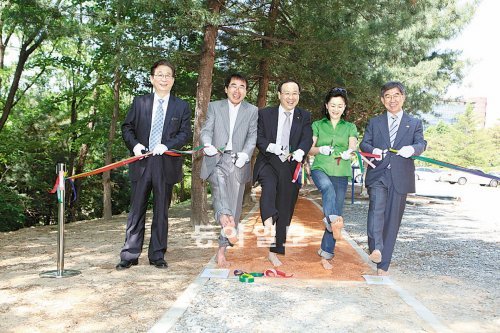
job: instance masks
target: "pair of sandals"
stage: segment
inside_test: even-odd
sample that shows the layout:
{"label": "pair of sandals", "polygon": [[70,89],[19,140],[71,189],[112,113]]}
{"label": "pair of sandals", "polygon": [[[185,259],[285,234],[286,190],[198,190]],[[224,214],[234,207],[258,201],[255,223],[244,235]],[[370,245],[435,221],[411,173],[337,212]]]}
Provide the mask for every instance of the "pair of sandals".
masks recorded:
{"label": "pair of sandals", "polygon": [[332,215],[330,215],[323,218],[323,223],[325,224],[325,228],[330,232],[333,233],[333,238],[336,240],[341,240],[342,238],[342,229],[344,226],[344,224],[342,216]]}

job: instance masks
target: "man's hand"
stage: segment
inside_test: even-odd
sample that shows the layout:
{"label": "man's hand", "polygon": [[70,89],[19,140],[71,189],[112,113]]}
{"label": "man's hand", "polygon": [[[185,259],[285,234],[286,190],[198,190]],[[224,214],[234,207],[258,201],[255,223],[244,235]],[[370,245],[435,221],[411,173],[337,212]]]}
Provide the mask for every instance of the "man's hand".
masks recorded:
{"label": "man's hand", "polygon": [[217,154],[218,152],[218,151],[213,145],[209,144],[205,144],[205,147],[203,149],[204,153],[208,156],[213,156]]}
{"label": "man's hand", "polygon": [[377,155],[379,155],[379,157],[374,159],[377,161],[381,161],[383,158],[383,151],[379,148],[374,148],[372,152],[372,154]]}
{"label": "man's hand", "polygon": [[399,150],[397,154],[398,155],[405,158],[409,158],[410,157],[414,154],[415,150],[412,146],[408,145],[410,146],[404,146],[401,148]]}
{"label": "man's hand", "polygon": [[153,156],[159,155],[163,155],[168,149],[164,144],[159,144],[155,146],[152,153],[153,153]]}
{"label": "man's hand", "polygon": [[145,146],[139,143],[135,145],[133,149],[134,156],[139,156],[143,154],[142,151],[146,149]]}
{"label": "man's hand", "polygon": [[334,149],[330,146],[325,146],[327,145],[318,147],[319,151],[320,154],[329,156],[330,155],[332,154]]}
{"label": "man's hand", "polygon": [[303,159],[304,155],[304,151],[300,149],[294,151],[292,155],[292,160],[294,160],[298,162],[299,163],[301,163]]}
{"label": "man's hand", "polygon": [[349,149],[341,153],[341,158],[344,160],[349,160],[351,158],[351,154],[353,150],[351,149]]}
{"label": "man's hand", "polygon": [[284,153],[281,147],[281,146],[278,145],[274,143],[270,143],[267,148],[266,151],[274,154],[278,156],[283,155]]}
{"label": "man's hand", "polygon": [[248,160],[248,156],[247,154],[243,152],[239,152],[238,154],[237,152],[237,158],[235,162],[235,166],[239,168],[241,168],[245,165]]}

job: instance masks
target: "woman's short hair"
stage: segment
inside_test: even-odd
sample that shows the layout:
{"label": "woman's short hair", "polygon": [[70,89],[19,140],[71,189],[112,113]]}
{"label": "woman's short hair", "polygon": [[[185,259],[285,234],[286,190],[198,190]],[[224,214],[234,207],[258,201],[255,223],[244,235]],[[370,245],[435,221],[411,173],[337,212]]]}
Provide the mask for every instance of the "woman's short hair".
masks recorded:
{"label": "woman's short hair", "polygon": [[326,95],[325,98],[324,102],[322,106],[322,114],[328,119],[330,119],[330,115],[326,106],[333,97],[340,97],[344,100],[345,106],[344,112],[340,117],[345,118],[347,114],[348,110],[348,102],[347,93],[346,89],[339,87],[335,87],[331,89],[330,89]]}

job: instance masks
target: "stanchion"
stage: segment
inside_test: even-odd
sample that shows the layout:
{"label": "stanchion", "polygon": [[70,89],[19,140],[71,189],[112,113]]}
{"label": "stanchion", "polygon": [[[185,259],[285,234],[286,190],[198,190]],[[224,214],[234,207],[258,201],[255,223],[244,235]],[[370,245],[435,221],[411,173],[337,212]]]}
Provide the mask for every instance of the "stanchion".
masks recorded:
{"label": "stanchion", "polygon": [[47,271],[40,273],[40,277],[55,278],[61,278],[65,277],[74,276],[80,274],[81,272],[77,270],[64,270],[64,221],[65,211],[64,213],[65,205],[65,183],[64,176],[66,169],[64,163],[58,163],[56,167],[56,172],[58,176],[58,186],[57,190],[58,208],[58,227],[57,250],[57,270]]}

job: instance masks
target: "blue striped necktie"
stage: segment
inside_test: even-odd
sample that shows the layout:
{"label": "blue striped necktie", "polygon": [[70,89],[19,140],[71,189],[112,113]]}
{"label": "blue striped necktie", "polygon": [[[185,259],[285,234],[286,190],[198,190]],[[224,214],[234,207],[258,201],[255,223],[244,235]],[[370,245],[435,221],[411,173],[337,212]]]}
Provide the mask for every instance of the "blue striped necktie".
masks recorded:
{"label": "blue striped necktie", "polygon": [[165,117],[165,112],[163,108],[163,104],[164,100],[159,98],[158,102],[158,106],[154,118],[152,122],[152,127],[149,140],[149,151],[153,150],[155,146],[161,143],[162,134],[163,132],[163,128]]}
{"label": "blue striped necktie", "polygon": [[397,124],[398,117],[394,115],[391,116],[392,122],[389,129],[390,143],[392,148],[393,147],[395,138],[396,138],[397,133],[398,129],[398,122]]}

